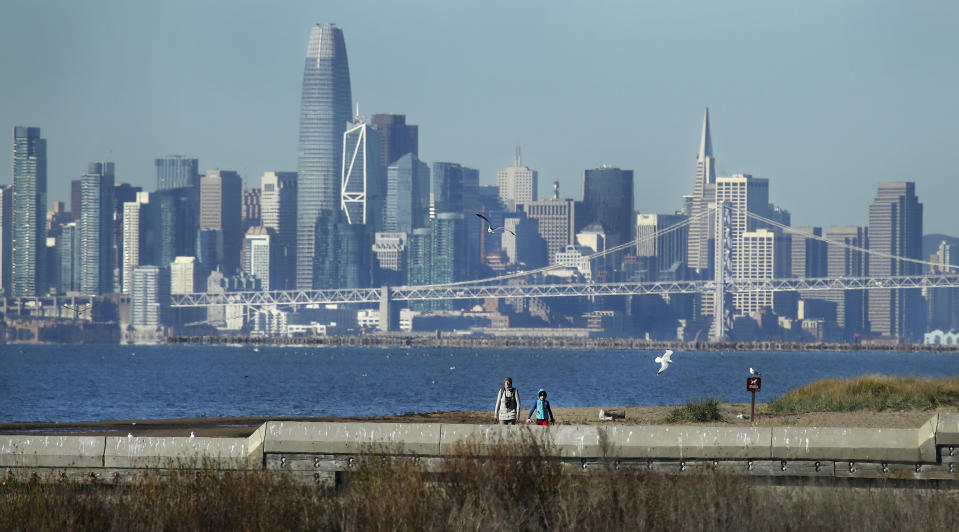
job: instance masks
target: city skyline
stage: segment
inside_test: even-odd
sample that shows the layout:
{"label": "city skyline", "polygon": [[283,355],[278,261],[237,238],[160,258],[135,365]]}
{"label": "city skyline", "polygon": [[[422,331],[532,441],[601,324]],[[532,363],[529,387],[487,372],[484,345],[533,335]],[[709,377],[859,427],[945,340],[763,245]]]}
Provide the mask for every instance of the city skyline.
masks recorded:
{"label": "city skyline", "polygon": [[[420,157],[424,162],[453,161],[480,170],[481,184],[495,184],[496,172],[511,165],[515,144],[523,146],[524,164],[539,172],[540,186],[559,180],[563,197],[574,197],[582,171],[605,164],[635,171],[636,211],[664,214],[679,209],[693,179],[702,111],[709,106],[717,177],[745,173],[771,180],[771,201],[791,211],[795,226],[866,225],[871,192],[879,182],[913,181],[924,204],[926,233],[956,234],[948,201],[955,177],[948,162],[959,108],[953,96],[959,86],[959,66],[949,58],[948,22],[959,8],[934,4],[808,5],[782,9],[748,2],[729,8],[696,3],[680,6],[614,4],[588,8],[567,3],[484,4],[483,8],[426,3],[378,10],[334,2],[320,10],[296,3],[276,8],[247,3],[226,11],[209,6],[188,10],[179,2],[145,8],[110,1],[79,7],[61,1],[0,6],[0,40],[4,45],[0,131],[9,147],[15,125],[40,127],[49,143],[48,207],[69,199],[69,180],[81,177],[89,160],[116,160],[117,180],[152,189],[154,160],[174,153],[199,159],[199,170],[235,168],[251,188],[265,171],[297,171],[296,142],[305,30],[314,24],[331,22],[343,29],[349,51],[353,103],[362,114],[400,113],[419,126]],[[13,56],[14,43],[34,33],[37,45]],[[490,26],[514,36],[501,44],[487,35]],[[83,20],[95,20],[110,31],[89,34]],[[64,16],[48,18],[51,3]],[[7,169],[12,167],[9,150],[3,150]],[[469,28],[452,22],[472,20]]]}

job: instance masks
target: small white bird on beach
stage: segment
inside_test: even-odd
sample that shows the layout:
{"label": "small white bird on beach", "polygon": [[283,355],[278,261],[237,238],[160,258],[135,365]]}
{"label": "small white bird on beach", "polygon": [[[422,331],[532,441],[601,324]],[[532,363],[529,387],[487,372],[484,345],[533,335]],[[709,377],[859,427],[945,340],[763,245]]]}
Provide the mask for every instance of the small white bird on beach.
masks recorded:
{"label": "small white bird on beach", "polygon": [[192,430],[189,437],[191,438],[195,438],[195,434]]}
{"label": "small white bird on beach", "polygon": [[661,364],[661,367],[657,373],[657,376],[667,369],[672,362],[671,358],[670,358],[674,351],[667,349],[662,356],[659,356],[654,359],[654,361]]}
{"label": "small white bird on beach", "polygon": [[134,438],[134,435],[132,433],[128,433],[128,438]]}
{"label": "small white bird on beach", "polygon": [[751,367],[749,369],[749,373],[756,376],[760,375],[760,372]]}

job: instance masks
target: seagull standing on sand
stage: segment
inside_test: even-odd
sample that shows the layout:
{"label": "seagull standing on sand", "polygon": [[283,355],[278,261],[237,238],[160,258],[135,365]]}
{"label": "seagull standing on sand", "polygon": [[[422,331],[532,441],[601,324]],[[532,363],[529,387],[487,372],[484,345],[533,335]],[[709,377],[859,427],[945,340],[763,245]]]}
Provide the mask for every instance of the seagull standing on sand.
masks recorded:
{"label": "seagull standing on sand", "polygon": [[494,227],[488,219],[484,215],[477,213],[473,213],[482,219],[486,222],[487,226],[487,232],[492,234],[496,231],[500,231],[500,230],[508,232],[515,236],[514,232],[503,227]]}
{"label": "seagull standing on sand", "polygon": [[659,356],[654,359],[654,361],[661,364],[661,367],[657,373],[657,376],[667,369],[672,362],[671,358],[670,358],[674,351],[667,349],[662,356]]}
{"label": "seagull standing on sand", "polygon": [[760,372],[751,367],[750,366],[749,371],[750,375],[759,376],[760,374]]}

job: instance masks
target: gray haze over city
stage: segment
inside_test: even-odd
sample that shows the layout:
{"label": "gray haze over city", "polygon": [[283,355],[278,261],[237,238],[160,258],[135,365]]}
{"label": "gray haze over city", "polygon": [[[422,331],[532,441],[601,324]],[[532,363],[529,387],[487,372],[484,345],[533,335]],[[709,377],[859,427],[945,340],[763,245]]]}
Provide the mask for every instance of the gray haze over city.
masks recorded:
{"label": "gray haze over city", "polygon": [[[913,181],[924,208],[924,233],[958,233],[952,201],[959,190],[952,154],[959,139],[959,62],[955,58],[954,23],[959,15],[959,4],[949,2],[819,1],[796,3],[691,1],[678,3],[616,1],[596,3],[558,1],[414,2],[105,1],[87,2],[7,0],[0,8],[0,145],[12,146],[14,125],[39,126],[48,142],[49,205],[69,199],[69,182],[86,172],[89,161],[116,161],[116,181],[154,189],[154,159],[176,153],[198,158],[200,169],[236,169],[250,188],[269,170],[297,171],[297,140],[304,52],[312,25],[334,23],[343,30],[348,49],[353,101],[362,114],[400,113],[419,128],[419,157],[425,161],[456,161],[480,171],[480,184],[496,184],[496,171],[512,165],[515,145],[522,145],[523,163],[539,172],[540,198],[549,196],[552,181],[559,181],[563,197],[582,197],[582,170],[608,164],[635,171],[635,205],[637,212],[665,213],[680,209],[694,182],[703,108],[709,107],[717,176],[747,173],[770,180],[770,201],[791,211],[793,226],[867,225],[868,207],[879,181]],[[11,149],[2,149],[0,166],[12,168]]]}

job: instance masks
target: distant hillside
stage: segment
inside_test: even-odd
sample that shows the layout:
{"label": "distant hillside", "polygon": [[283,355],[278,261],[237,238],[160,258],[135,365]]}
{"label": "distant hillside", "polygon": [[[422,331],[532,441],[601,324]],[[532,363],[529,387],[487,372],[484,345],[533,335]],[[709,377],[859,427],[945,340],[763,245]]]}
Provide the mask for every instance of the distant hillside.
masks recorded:
{"label": "distant hillside", "polygon": [[922,260],[928,260],[929,256],[937,250],[939,245],[943,241],[945,241],[951,245],[954,253],[959,252],[959,237],[953,237],[941,234],[928,234],[923,236],[922,245]]}

